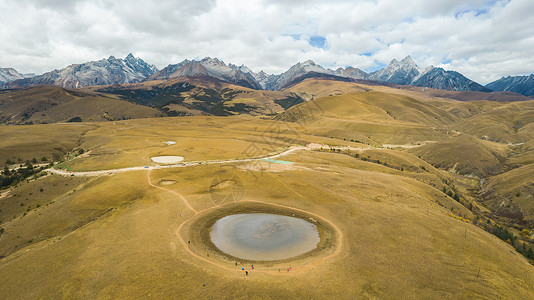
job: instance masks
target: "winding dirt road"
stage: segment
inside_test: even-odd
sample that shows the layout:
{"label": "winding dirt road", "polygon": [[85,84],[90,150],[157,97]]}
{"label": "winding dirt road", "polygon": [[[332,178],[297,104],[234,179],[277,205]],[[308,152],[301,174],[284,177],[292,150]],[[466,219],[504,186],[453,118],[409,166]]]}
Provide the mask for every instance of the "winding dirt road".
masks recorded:
{"label": "winding dirt road", "polygon": [[168,165],[146,166],[129,167],[125,168],[94,171],[70,171],[51,168],[44,170],[54,174],[69,176],[90,176],[111,175],[130,171],[151,170],[157,169],[176,168],[202,165],[217,164],[225,164],[255,161],[269,159],[274,159],[294,152],[300,150],[316,150],[308,147],[298,146],[293,146],[283,152],[268,156],[263,156],[252,158],[225,160],[218,160],[196,161],[187,162],[176,164]]}
{"label": "winding dirt road", "polygon": [[[70,171],[59,169],[50,168],[45,170],[46,171],[55,174],[69,176],[90,176],[111,175],[124,172],[146,170],[188,167],[201,165],[218,164],[226,164],[275,159],[292,153],[299,150],[310,151],[323,149],[346,150],[351,150],[360,151],[373,149],[378,150],[385,150],[389,148],[383,147],[363,146],[359,147],[345,146],[332,146],[324,144],[311,143],[306,146],[292,146],[288,149],[279,153],[249,158],[228,160],[217,160],[195,161],[167,165],[145,166],[140,166],[123,168],[106,170],[90,171]],[[395,145],[399,147],[403,145]]]}

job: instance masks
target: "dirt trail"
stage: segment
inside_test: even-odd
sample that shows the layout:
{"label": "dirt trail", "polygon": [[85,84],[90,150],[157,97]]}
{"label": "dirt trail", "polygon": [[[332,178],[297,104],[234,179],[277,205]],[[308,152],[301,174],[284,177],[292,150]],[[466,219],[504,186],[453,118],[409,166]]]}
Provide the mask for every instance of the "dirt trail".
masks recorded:
{"label": "dirt trail", "polygon": [[228,160],[216,160],[198,161],[194,161],[170,165],[146,166],[129,167],[125,168],[117,169],[93,171],[69,171],[50,168],[45,170],[46,171],[55,174],[69,176],[90,176],[111,175],[126,172],[133,171],[148,170],[172,168],[188,167],[193,166],[215,164],[224,164],[246,162],[268,159],[274,159],[294,152],[298,150],[314,150],[307,147],[293,146],[287,150],[273,155],[251,158]]}
{"label": "dirt trail", "polygon": [[[341,251],[343,240],[343,233],[333,222],[312,212],[288,206],[261,201],[251,200],[242,200],[238,202],[247,202],[264,204],[302,212],[306,214],[325,221],[336,231],[337,236],[335,248],[334,252],[326,256],[320,257],[296,268],[291,270],[291,272],[279,272],[275,269],[261,269],[262,267],[257,268],[253,270],[248,270],[251,275],[255,272],[277,275],[285,275],[302,273],[319,265],[329,259],[338,255]],[[147,171],[147,182],[149,186],[166,191],[178,196],[184,203],[194,214],[188,218],[184,219],[181,223],[178,224],[178,220],[182,217],[183,212],[172,227],[178,226],[174,231],[174,233],[184,250],[194,257],[200,260],[225,270],[237,272],[243,272],[241,269],[223,264],[206,258],[197,254],[191,250],[186,242],[180,234],[182,227],[195,216],[218,207],[220,205],[215,205],[209,208],[199,211],[195,210],[189,202],[184,196],[177,192],[157,185],[152,182],[150,177],[152,170]]]}
{"label": "dirt trail", "polygon": [[[293,146],[286,150],[276,154],[269,155],[250,158],[227,160],[217,160],[195,161],[181,163],[169,165],[144,166],[131,167],[116,169],[93,171],[70,171],[51,168],[44,170],[54,174],[69,176],[90,176],[111,175],[124,172],[146,170],[187,167],[193,166],[215,164],[225,164],[256,161],[268,159],[275,159],[292,153],[300,150],[309,151],[324,149],[347,150],[368,150],[373,149],[384,150],[389,148],[383,147],[363,146],[359,147],[347,146],[331,146],[324,144],[311,143],[307,146]],[[398,147],[411,147],[411,145],[394,145]]]}
{"label": "dirt trail", "polygon": [[150,177],[152,170],[149,170],[147,173],[147,181],[150,187],[151,186],[152,187],[161,189],[165,191],[173,194],[178,196],[179,198],[183,200],[184,204],[192,211],[197,215],[198,214],[197,212],[191,205],[184,196],[177,192],[160,186],[156,185],[151,182]]}

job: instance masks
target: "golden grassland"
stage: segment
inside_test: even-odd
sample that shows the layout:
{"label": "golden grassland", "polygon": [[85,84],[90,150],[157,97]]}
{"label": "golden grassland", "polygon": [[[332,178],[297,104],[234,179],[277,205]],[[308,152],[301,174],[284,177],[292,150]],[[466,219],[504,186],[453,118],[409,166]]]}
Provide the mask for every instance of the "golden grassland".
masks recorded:
{"label": "golden grassland", "polygon": [[[510,245],[477,226],[479,209],[487,215],[497,213],[490,202],[481,201],[476,187],[482,186],[482,193],[510,196],[512,202],[532,216],[527,190],[532,169],[529,164],[531,124],[515,106],[527,109],[529,104],[499,103],[464,103],[441,99],[422,99],[392,93],[363,86],[364,90],[352,93],[357,87],[330,84],[315,91],[310,87],[300,90],[314,96],[314,100],[289,109],[276,120],[264,120],[247,116],[140,119],[115,122],[0,127],[7,140],[0,141],[10,151],[0,151],[0,163],[16,154],[24,160],[61,152],[54,144],[60,144],[66,154],[79,147],[86,152],[78,157],[71,156],[56,167],[79,171],[117,169],[136,166],[154,166],[149,157],[161,155],[185,156],[184,162],[239,159],[276,153],[295,145],[324,144],[324,149],[295,151],[277,159],[293,162],[286,165],[255,161],[192,165],[176,168],[141,170],[91,176],[47,175],[0,192],[0,227],[5,230],[0,236],[0,289],[5,298],[238,298],[312,298],[316,299],[393,298],[511,298],[528,299],[534,297],[534,267]],[[280,262],[244,262],[249,275],[245,275],[233,259],[213,249],[206,238],[209,222],[203,222],[206,215],[217,216],[248,208],[252,204],[264,210],[292,211],[327,225],[334,241],[322,251]],[[492,119],[494,109],[504,109],[525,123],[516,131],[507,122],[493,137],[503,136],[503,140],[487,141],[474,130],[485,126],[464,127],[462,115],[473,114],[472,120]],[[481,166],[473,161],[485,153],[502,158],[495,169],[502,173],[481,180],[468,175]],[[450,167],[426,156],[438,150],[448,163],[464,166],[465,172],[449,172]],[[460,202],[443,193],[444,187],[462,195]],[[342,95],[328,97],[332,90],[341,90]],[[221,194],[214,194],[213,189],[219,183]],[[504,138],[523,145],[508,145]],[[516,188],[521,188],[521,197],[515,197]],[[311,115],[309,105],[317,105]],[[163,141],[176,141],[173,146]]]}
{"label": "golden grassland", "polygon": [[[8,223],[2,241],[8,242],[11,235],[33,241],[20,250],[10,253],[1,261],[0,268],[3,274],[10,274],[0,284],[6,295],[29,297],[93,297],[172,296],[218,298],[243,298],[250,297],[277,298],[289,294],[298,297],[328,298],[333,297],[452,297],[456,296],[493,298],[503,296],[531,297],[534,276],[532,266],[508,245],[477,227],[449,216],[450,211],[437,204],[436,195],[439,191],[415,179],[381,172],[379,166],[340,154],[304,152],[294,154],[287,159],[304,168],[273,173],[268,171],[251,173],[236,166],[204,166],[153,171],[148,180],[155,182],[165,179],[175,180],[176,184],[164,188],[181,194],[196,211],[212,208],[214,204],[208,191],[214,176],[237,176],[244,183],[244,195],[240,200],[256,200],[310,211],[330,221],[341,229],[343,240],[339,254],[318,265],[300,272],[307,265],[298,260],[277,265],[257,264],[247,277],[230,261],[219,259],[213,255],[209,258],[215,264],[201,260],[191,255],[177,238],[176,227],[193,214],[181,198],[168,191],[150,187],[147,182],[148,170],[101,177],[69,196],[62,197],[46,208],[40,208],[32,214]],[[291,271],[278,275],[276,269],[291,264]],[[368,165],[369,170],[360,170],[359,164]]]}

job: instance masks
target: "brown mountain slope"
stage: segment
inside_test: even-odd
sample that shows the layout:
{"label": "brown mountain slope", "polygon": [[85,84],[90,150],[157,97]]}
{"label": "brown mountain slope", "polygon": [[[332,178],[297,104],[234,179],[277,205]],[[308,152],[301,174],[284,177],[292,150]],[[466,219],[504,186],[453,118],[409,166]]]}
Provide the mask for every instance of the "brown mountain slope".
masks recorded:
{"label": "brown mountain slope", "polygon": [[446,125],[458,120],[454,115],[431,104],[401,95],[370,91],[368,92],[349,93],[336,96],[319,98],[296,106],[277,116],[279,120],[312,124],[317,134],[351,140],[356,140],[376,144],[388,143],[393,144],[416,143],[431,140],[440,140],[445,138],[447,134]]}
{"label": "brown mountain slope", "polygon": [[262,115],[272,115],[282,111],[286,108],[305,101],[291,92],[256,90],[224,82],[214,78],[205,76],[197,76],[193,77],[183,77],[162,81],[151,81],[135,84],[107,86],[95,90],[99,92],[132,102],[160,109],[170,115],[216,115],[223,116],[239,114]]}
{"label": "brown mountain slope", "polygon": [[466,101],[485,100],[502,102],[521,101],[528,101],[533,99],[518,93],[510,92],[491,92],[469,91],[450,91],[423,87],[407,86],[398,86],[398,88],[403,89],[420,92],[432,97],[436,97],[452,99],[462,101]]}
{"label": "brown mountain slope", "polygon": [[73,118],[78,117],[83,121],[100,121],[139,118],[156,117],[164,115],[155,109],[127,102],[122,100],[105,97],[92,93],[68,90],[60,87],[50,86],[38,86],[34,87],[14,90],[5,90],[0,92],[0,122],[7,124],[31,124],[65,122]]}
{"label": "brown mountain slope", "polygon": [[484,204],[500,217],[506,218],[514,223],[521,223],[526,222],[534,225],[534,164],[530,164],[490,178],[483,184],[481,191],[481,196]]}
{"label": "brown mountain slope", "polygon": [[488,175],[495,174],[503,170],[506,158],[508,146],[478,139],[468,135],[459,135],[459,136],[431,144],[424,145],[408,151],[417,155],[434,166],[438,168],[449,170],[464,175],[472,175],[480,177],[487,177]]}
{"label": "brown mountain slope", "polygon": [[474,135],[481,138],[506,143],[524,143],[534,139],[534,105],[534,101],[527,101],[523,102],[514,102],[496,106],[494,103],[488,104],[494,108],[486,107],[482,112],[460,121],[453,125],[454,129]]}

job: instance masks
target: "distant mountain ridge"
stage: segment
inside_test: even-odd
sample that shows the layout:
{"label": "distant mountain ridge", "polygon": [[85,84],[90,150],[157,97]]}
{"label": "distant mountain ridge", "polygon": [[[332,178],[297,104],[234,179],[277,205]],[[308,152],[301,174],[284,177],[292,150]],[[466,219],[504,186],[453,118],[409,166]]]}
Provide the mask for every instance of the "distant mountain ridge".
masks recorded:
{"label": "distant mountain ridge", "polygon": [[[169,65],[163,69],[148,77],[146,80],[165,80],[188,76],[200,76],[200,75],[213,77],[227,82],[237,84],[246,87],[256,89],[262,89],[261,85],[252,75],[250,70],[244,66],[238,67],[232,64],[228,65],[216,58],[206,57],[200,61],[192,60],[185,60],[177,64]],[[243,67],[248,72],[242,72]]]}
{"label": "distant mountain ridge", "polygon": [[526,96],[534,96],[534,74],[527,76],[511,76],[503,77],[500,79],[490,83],[485,86],[491,90],[498,91],[505,91],[514,92],[522,94]]}
{"label": "distant mountain ridge", "polygon": [[391,84],[415,86],[454,91],[477,91],[481,92],[502,91],[516,92],[525,95],[534,95],[534,75],[528,76],[504,77],[499,80],[489,84],[485,87],[469,79],[456,71],[447,71],[442,68],[430,66],[426,68],[420,68],[409,55],[400,61],[394,59],[382,69],[369,73],[354,67],[339,68],[335,70],[324,68],[311,60],[297,63],[281,74],[268,74],[263,71],[256,73],[244,65],[227,64],[216,58],[207,57],[201,60],[185,60],[176,64],[171,64],[161,70],[130,54],[125,59],[118,59],[112,56],[107,59],[72,65],[60,70],[56,70],[37,76],[32,76],[21,74],[12,68],[0,69],[0,88],[6,88],[39,85],[55,85],[67,88],[76,88],[88,86],[132,83],[155,80],[166,80],[183,77],[207,76],[238,85],[258,90],[267,90],[276,91],[281,90],[301,80],[322,74],[334,80],[342,78],[373,81]]}
{"label": "distant mountain ridge", "polygon": [[12,68],[0,68],[0,83],[4,82],[8,82],[21,79],[28,78],[35,76],[35,74],[22,74],[20,73],[16,70]]}
{"label": "distant mountain ridge", "polygon": [[371,73],[368,79],[376,81],[383,82],[391,83],[401,85],[407,85],[411,84],[415,77],[416,77],[421,73],[420,69],[410,56],[408,56],[401,61],[393,59],[387,66],[380,70]]}
{"label": "distant mountain ridge", "polygon": [[455,71],[447,71],[442,68],[429,67],[415,78],[410,84],[414,86],[426,87],[444,90],[457,91],[469,91],[492,92],[492,90],[481,85],[467,78],[463,75]]}
{"label": "distant mountain ridge", "polygon": [[41,85],[54,85],[66,88],[76,88],[95,85],[120,84],[141,82],[149,76],[158,71],[154,65],[150,65],[139,58],[135,58],[131,53],[123,59],[118,59],[113,56],[97,61],[93,61],[81,64],[74,64],[60,70],[56,70],[29,78],[15,80],[3,85],[6,87],[15,87]]}

